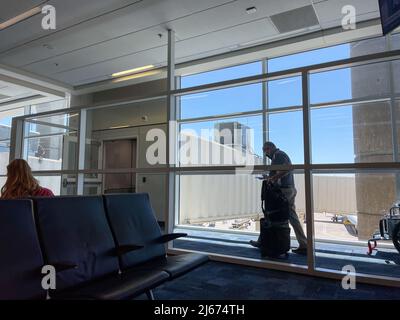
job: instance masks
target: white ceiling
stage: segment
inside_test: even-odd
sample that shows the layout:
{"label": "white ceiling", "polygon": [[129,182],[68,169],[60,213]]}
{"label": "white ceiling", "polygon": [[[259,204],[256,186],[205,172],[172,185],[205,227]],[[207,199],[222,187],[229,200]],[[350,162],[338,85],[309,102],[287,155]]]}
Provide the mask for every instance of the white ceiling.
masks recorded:
{"label": "white ceiling", "polygon": [[36,103],[54,100],[54,97],[50,97],[45,95],[41,92],[28,88],[25,86],[15,84],[5,81],[0,81],[0,112],[7,109],[14,108],[24,106],[31,103]]}
{"label": "white ceiling", "polygon": [[28,88],[3,81],[0,80],[0,103],[4,103],[5,102],[24,98],[36,95],[38,94],[37,92]]}
{"label": "white ceiling", "polygon": [[[166,65],[166,30],[170,28],[175,30],[177,38],[176,49],[177,62],[181,62],[230,51],[261,41],[269,41],[290,36],[279,34],[269,16],[309,5],[313,5],[320,24],[297,32],[299,34],[315,30],[339,26],[343,16],[341,12],[343,6],[350,4],[356,8],[357,22],[373,19],[379,17],[378,0],[139,0],[51,0],[47,1],[7,0],[0,0],[0,22],[43,2],[53,5],[56,9],[57,26],[56,30],[50,31],[41,29],[41,20],[43,16],[39,14],[0,32],[0,63],[66,83],[73,86],[109,79],[112,73],[149,64],[158,65]],[[258,12],[248,15],[245,9],[255,6]]]}

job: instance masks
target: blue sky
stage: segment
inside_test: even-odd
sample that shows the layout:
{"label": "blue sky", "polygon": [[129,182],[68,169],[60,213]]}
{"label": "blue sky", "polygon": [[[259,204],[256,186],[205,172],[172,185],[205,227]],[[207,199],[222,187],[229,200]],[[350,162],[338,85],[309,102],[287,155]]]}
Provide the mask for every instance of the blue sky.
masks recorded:
{"label": "blue sky", "polygon": [[4,118],[0,119],[0,124],[4,125],[11,126],[11,122],[12,118],[10,117],[6,117],[8,118]]}
{"label": "blue sky", "polygon": [[[354,161],[352,105],[339,107],[312,109],[310,117],[312,136],[312,163],[350,163]],[[252,84],[233,88],[224,89],[184,96],[181,100],[181,118],[189,118],[220,115],[231,113],[258,110],[262,108],[262,84]],[[268,118],[268,132],[270,139],[281,149],[287,152],[294,163],[300,164],[304,162],[303,151],[303,123],[301,111],[280,113],[271,113]],[[352,98],[351,69],[340,69],[338,70],[310,75],[310,100],[312,104]],[[348,44],[335,46],[268,60],[268,70],[271,72],[346,58],[350,57],[350,48]],[[302,105],[301,77],[293,77],[269,82],[267,88],[269,109],[275,108]],[[261,61],[248,64],[182,77],[181,87],[188,87],[254,75],[262,73]],[[262,116],[250,116],[217,120],[221,122],[238,121],[254,129],[255,134],[254,149],[257,154],[262,155]],[[194,130],[200,134],[200,129],[210,129],[214,127],[215,121],[184,124],[182,128]]]}

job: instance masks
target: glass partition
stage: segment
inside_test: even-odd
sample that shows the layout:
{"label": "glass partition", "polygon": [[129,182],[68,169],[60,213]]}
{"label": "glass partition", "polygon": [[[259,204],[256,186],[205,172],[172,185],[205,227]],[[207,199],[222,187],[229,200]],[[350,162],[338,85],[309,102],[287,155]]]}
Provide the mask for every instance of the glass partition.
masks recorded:
{"label": "glass partition", "polygon": [[30,114],[34,114],[43,112],[59,110],[60,109],[64,109],[69,107],[68,103],[69,103],[68,99],[62,99],[54,101],[37,104],[30,105]]}
{"label": "glass partition", "polygon": [[73,112],[72,113],[54,114],[56,115],[33,117],[29,118],[25,121],[24,132],[24,136],[23,155],[24,159],[28,161],[33,171],[64,170],[72,170],[77,169],[77,160],[79,113]]}
{"label": "glass partition", "polygon": [[24,115],[26,111],[25,108],[18,108],[4,111],[0,111],[0,188],[2,187],[5,181],[7,172],[7,166],[9,162],[10,154],[11,138],[11,134],[12,118]]}
{"label": "glass partition", "polygon": [[35,173],[34,176],[38,181],[41,186],[50,189],[56,196],[61,195],[76,195],[77,192],[76,175],[72,174],[62,174],[42,175],[38,173]]}

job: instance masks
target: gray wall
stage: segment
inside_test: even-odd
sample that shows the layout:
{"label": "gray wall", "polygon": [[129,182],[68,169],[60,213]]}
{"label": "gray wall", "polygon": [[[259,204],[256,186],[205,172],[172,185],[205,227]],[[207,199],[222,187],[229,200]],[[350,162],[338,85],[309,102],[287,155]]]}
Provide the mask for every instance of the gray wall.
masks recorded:
{"label": "gray wall", "polygon": [[93,93],[92,98],[93,103],[97,104],[116,101],[117,100],[121,101],[131,99],[139,99],[139,98],[151,95],[165,94],[167,88],[167,84],[166,79],[160,79],[129,86],[112,89]]}
{"label": "gray wall", "polygon": [[163,123],[167,123],[166,104],[166,99],[160,99],[158,100],[148,101],[144,102],[119,106],[96,109],[89,112],[92,114],[92,130],[95,131],[111,129],[120,126],[129,126],[133,127],[140,126],[146,126]]}
{"label": "gray wall", "polygon": [[[153,166],[148,163],[146,159],[146,152],[147,148],[152,142],[146,141],[146,135],[149,130],[155,128],[162,129],[166,133],[167,125],[167,104],[166,99],[159,99],[142,102],[122,104],[110,107],[93,109],[88,112],[87,138],[100,143],[99,153],[101,158],[103,141],[120,139],[137,138],[137,164],[138,168],[146,168],[149,172],[136,175],[136,188],[137,192],[149,192],[153,208],[159,221],[164,221],[167,214],[166,189],[167,191],[167,174],[161,174],[152,172],[153,167],[159,167],[159,165]],[[159,80],[146,83],[94,93],[92,97],[94,105],[98,105],[139,98],[155,92],[160,92],[165,89],[165,81]],[[96,163],[96,160],[87,162],[88,163]],[[115,128],[123,126],[125,128]],[[97,161],[101,164],[102,160]]]}

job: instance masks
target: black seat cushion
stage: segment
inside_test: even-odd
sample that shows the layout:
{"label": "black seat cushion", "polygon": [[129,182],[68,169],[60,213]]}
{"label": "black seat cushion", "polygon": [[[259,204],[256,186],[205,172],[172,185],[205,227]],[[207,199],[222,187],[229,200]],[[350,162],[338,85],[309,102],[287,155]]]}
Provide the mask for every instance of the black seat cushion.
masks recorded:
{"label": "black seat cushion", "polygon": [[117,243],[119,245],[145,245],[142,249],[132,251],[121,256],[121,268],[126,269],[153,259],[157,257],[161,257],[166,255],[164,244],[158,243],[152,243],[152,241],[160,237],[162,234],[153,212],[150,202],[148,194],[140,193],[135,194],[122,194],[104,195],[105,206],[107,215]]}
{"label": "black seat cushion", "polygon": [[136,270],[164,270],[170,275],[171,279],[176,278],[201,265],[201,264],[206,263],[209,259],[207,255],[196,253],[186,253],[188,254],[183,254],[172,256],[158,258],[147,262],[139,266],[135,267]]}
{"label": "black seat cushion", "polygon": [[169,273],[172,278],[176,277],[194,268],[208,260],[208,256],[195,253],[176,256],[166,256],[164,244],[155,242],[162,234],[153,212],[148,194],[143,193],[141,194],[123,194],[105,195],[105,204],[108,217],[118,245],[137,245],[144,244],[144,248],[121,255],[121,266],[123,270],[135,268],[154,270],[163,270]]}
{"label": "black seat cushion", "polygon": [[51,264],[66,262],[77,265],[74,269],[57,272],[57,290],[75,286],[111,273],[117,274],[119,268],[118,257],[114,255],[115,249],[115,243],[105,214],[102,196],[82,196],[74,197],[35,198],[37,220],[40,237],[44,251],[46,263]]}
{"label": "black seat cushion", "polygon": [[66,290],[57,294],[52,295],[52,298],[59,299],[84,299],[107,300],[125,300],[130,299],[151,289],[166,281],[170,277],[165,271],[149,271],[143,270],[139,271],[135,270],[131,272],[125,272],[122,274],[110,275],[97,280],[75,288]]}
{"label": "black seat cushion", "polygon": [[44,264],[34,223],[32,201],[28,200],[0,200],[0,300],[13,299],[11,300],[24,299],[45,298],[47,292],[42,289],[41,282],[42,278],[41,269]]}

